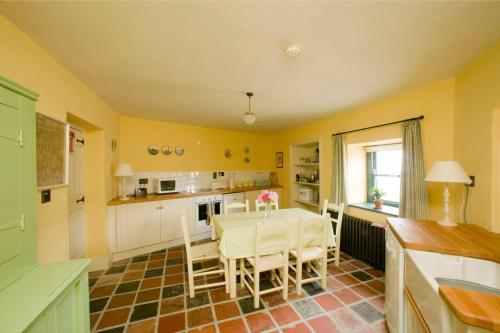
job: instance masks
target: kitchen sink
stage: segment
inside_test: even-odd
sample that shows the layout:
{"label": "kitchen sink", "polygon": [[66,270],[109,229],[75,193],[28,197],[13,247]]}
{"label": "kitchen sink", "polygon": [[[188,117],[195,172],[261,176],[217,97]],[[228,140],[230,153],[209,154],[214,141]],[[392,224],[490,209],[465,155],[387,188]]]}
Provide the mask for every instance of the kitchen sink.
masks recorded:
{"label": "kitchen sink", "polygon": [[438,290],[440,285],[446,285],[492,293],[500,293],[500,265],[495,262],[466,257],[412,250],[408,249],[405,255],[405,284],[410,291],[425,321],[433,333],[450,333],[458,331],[453,326],[453,315],[439,295]]}

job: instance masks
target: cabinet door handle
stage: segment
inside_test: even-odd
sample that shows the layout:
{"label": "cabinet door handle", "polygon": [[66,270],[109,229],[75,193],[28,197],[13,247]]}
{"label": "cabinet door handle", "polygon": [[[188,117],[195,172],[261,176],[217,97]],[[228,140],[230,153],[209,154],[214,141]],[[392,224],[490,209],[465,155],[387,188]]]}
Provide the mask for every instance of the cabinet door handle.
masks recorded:
{"label": "cabinet door handle", "polygon": [[163,206],[158,206],[156,209],[160,210],[164,208]]}

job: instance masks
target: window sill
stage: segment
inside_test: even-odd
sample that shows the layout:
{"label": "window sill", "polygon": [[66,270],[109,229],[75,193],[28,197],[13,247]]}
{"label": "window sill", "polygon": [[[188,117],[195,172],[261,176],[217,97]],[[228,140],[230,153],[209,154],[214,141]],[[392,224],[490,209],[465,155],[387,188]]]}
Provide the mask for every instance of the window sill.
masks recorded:
{"label": "window sill", "polygon": [[384,205],[381,209],[378,209],[374,208],[374,204],[372,203],[352,203],[347,206],[352,207],[359,208],[365,210],[383,214],[395,217],[399,217],[399,208],[397,207],[393,207]]}

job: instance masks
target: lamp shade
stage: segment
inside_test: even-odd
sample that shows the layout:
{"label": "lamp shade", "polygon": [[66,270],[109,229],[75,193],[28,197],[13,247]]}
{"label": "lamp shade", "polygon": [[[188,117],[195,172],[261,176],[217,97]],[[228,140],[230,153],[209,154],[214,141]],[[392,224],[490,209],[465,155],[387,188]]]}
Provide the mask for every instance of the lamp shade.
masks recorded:
{"label": "lamp shade", "polygon": [[251,125],[255,123],[256,119],[256,117],[254,113],[247,112],[246,114],[245,112],[244,119],[243,117],[245,123],[248,125]]}
{"label": "lamp shade", "polygon": [[431,169],[425,178],[425,181],[432,182],[438,182],[461,183],[470,184],[472,181],[468,175],[465,172],[458,162],[454,161],[439,161],[435,162]]}
{"label": "lamp shade", "polygon": [[114,174],[114,176],[118,176],[122,177],[133,176],[134,174],[134,173],[130,165],[128,164],[120,164],[116,170]]}

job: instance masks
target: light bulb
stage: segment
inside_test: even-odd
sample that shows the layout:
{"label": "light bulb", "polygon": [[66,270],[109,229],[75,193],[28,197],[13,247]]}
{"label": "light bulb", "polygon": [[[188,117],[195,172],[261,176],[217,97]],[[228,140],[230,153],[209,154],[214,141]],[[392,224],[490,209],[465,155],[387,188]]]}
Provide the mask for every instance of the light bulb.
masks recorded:
{"label": "light bulb", "polygon": [[256,117],[254,113],[246,112],[243,119],[244,119],[244,121],[247,125],[251,125],[255,123],[256,119]]}

